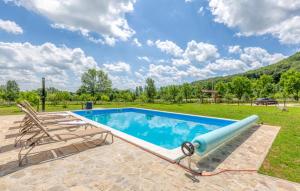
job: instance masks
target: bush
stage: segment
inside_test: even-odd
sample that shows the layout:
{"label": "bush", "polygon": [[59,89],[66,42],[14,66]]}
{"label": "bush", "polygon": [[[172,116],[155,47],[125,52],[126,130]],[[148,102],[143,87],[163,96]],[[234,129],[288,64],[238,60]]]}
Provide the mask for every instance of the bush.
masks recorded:
{"label": "bush", "polygon": [[92,101],[95,99],[89,94],[81,94],[80,96],[80,100],[84,102],[87,101]]}
{"label": "bush", "polygon": [[111,100],[110,99],[109,96],[105,95],[101,95],[101,101],[107,102]]}
{"label": "bush", "polygon": [[30,104],[35,105],[35,106],[39,104],[40,98],[39,94],[36,92],[32,91],[29,91],[25,92],[21,92],[20,94],[20,98],[19,96],[18,101],[20,101],[27,100]]}

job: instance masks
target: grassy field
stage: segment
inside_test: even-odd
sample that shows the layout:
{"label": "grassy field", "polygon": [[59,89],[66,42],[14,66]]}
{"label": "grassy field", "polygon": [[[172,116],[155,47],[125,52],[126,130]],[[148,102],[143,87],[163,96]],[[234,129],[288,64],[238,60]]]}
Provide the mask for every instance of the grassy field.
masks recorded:
{"label": "grassy field", "polygon": [[[204,115],[236,119],[241,119],[252,114],[256,114],[260,116],[260,122],[272,125],[281,126],[281,129],[268,154],[268,155],[260,169],[260,173],[286,179],[297,182],[300,182],[300,107],[290,107],[288,112],[282,112],[275,107],[255,106],[241,105],[239,106],[235,105],[213,104],[198,104],[194,103],[188,104],[152,104],[122,103],[111,103],[109,104],[97,105],[94,107],[123,107],[130,106],[147,108],[170,111],[194,114]],[[69,105],[68,108],[62,108],[62,106],[47,106],[47,111],[57,111],[81,109],[81,105]],[[0,107],[0,115],[17,114],[21,112],[14,106],[9,107]]]}

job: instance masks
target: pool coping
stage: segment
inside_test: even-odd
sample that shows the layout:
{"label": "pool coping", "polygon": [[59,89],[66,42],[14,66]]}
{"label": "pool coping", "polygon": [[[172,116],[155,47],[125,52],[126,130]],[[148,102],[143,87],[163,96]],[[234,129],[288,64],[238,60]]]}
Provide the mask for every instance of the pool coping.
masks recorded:
{"label": "pool coping", "polygon": [[[181,150],[181,146],[174,149],[167,149],[156,145],[138,138],[115,129],[108,126],[92,120],[86,118],[82,116],[75,113],[73,112],[80,111],[85,111],[83,110],[74,110],[72,111],[68,111],[69,114],[73,116],[91,124],[97,127],[105,129],[111,131],[112,134],[117,137],[123,140],[150,152],[154,154],[171,162],[177,162],[184,157],[184,156]],[[125,107],[121,108],[95,108],[91,110],[103,110],[124,109],[138,109],[152,111],[162,112],[167,113],[178,114],[188,116],[203,117],[208,118],[219,119],[223,120],[240,121],[238,120],[225,118],[221,118],[208,116],[189,114],[183,113],[173,112],[158,110],[141,108],[131,107]]]}

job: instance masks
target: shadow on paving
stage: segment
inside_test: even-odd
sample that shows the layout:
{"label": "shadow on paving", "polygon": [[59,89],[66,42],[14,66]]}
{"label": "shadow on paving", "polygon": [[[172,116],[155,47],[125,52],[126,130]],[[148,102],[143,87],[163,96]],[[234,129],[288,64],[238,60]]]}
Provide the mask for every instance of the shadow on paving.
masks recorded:
{"label": "shadow on paving", "polygon": [[0,153],[2,153],[12,151],[20,148],[19,144],[18,146],[15,146],[15,144],[9,144],[7,145],[1,146],[0,149]]}
{"label": "shadow on paving", "polygon": [[32,153],[27,157],[26,164],[20,167],[19,164],[18,160],[8,162],[5,164],[0,165],[0,177],[10,174],[28,167],[34,165],[40,164],[56,160],[74,155],[87,150],[95,148],[99,146],[109,145],[111,143],[105,142],[103,142],[103,140],[98,139],[96,140],[85,142],[75,143],[61,147],[44,151]]}
{"label": "shadow on paving", "polygon": [[[213,151],[204,157],[202,158],[199,156],[192,157],[191,162],[191,169],[196,172],[199,173],[203,171],[210,172],[212,172],[217,169],[218,166],[224,161],[241,145],[259,128],[259,126],[255,126],[255,127],[249,129],[243,132],[231,140],[224,144],[214,151]],[[185,158],[180,161],[181,164],[187,167],[188,167],[188,158]]]}
{"label": "shadow on paving", "polygon": [[[52,127],[47,129],[49,131],[64,130],[66,130],[70,132],[76,131],[78,129],[82,127],[78,126],[71,126],[73,125],[65,127],[63,126]],[[16,147],[14,143],[6,145],[0,147],[0,153],[8,152],[16,149],[20,148],[20,144],[19,143]],[[10,139],[14,138],[15,140],[20,138],[20,133],[13,133],[5,135],[5,139]],[[29,135],[33,135],[35,133],[39,132],[39,130],[35,130],[27,133]],[[22,141],[24,138],[23,136],[23,138]]]}

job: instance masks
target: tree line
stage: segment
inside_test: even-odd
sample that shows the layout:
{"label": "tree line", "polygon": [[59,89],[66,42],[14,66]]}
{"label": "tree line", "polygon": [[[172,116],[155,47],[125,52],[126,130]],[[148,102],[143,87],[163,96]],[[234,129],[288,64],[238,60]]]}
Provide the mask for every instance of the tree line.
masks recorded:
{"label": "tree line", "polygon": [[[278,98],[299,100],[300,84],[300,72],[292,69],[285,72],[281,75],[279,82],[275,83],[272,76],[264,74],[257,79],[251,79],[241,76],[234,77],[230,82],[220,81],[214,85],[197,82],[193,84],[187,83],[180,85],[170,85],[157,88],[154,80],[150,78],[147,78],[144,87],[140,86],[136,87],[135,90],[121,90],[112,88],[112,83],[107,74],[103,70],[90,69],[82,75],[81,80],[82,83],[80,87],[76,92],[62,91],[52,87],[47,88],[47,102],[54,105],[61,104],[67,107],[68,102],[83,102],[87,101],[100,102],[100,101],[105,102],[113,101],[122,102],[132,102],[136,101],[153,103],[154,102],[163,102],[176,103],[198,101],[203,103],[203,99],[211,96],[202,91],[210,86],[217,91],[219,100],[229,102],[233,100],[244,101],[251,101],[257,98],[263,98],[267,97],[272,98]],[[24,99],[28,100],[35,105],[39,104],[41,89],[29,91],[20,91],[18,84],[14,80],[10,80],[4,85],[0,86],[0,99],[9,102],[13,102]]]}

